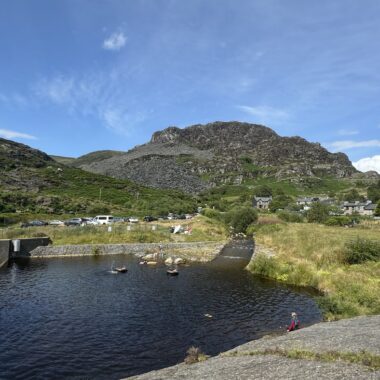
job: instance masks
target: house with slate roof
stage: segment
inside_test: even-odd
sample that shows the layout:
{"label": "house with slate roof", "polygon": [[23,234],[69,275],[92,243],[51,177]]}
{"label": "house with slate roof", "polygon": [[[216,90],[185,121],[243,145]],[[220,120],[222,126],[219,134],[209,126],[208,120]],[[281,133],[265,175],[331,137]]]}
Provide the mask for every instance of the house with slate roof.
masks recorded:
{"label": "house with slate roof", "polygon": [[376,208],[376,204],[374,204],[370,201],[363,202],[357,201],[353,202],[344,202],[342,206],[343,213],[346,215],[358,214],[360,215],[373,216]]}
{"label": "house with slate roof", "polygon": [[259,197],[255,196],[253,200],[253,207],[259,209],[268,209],[270,204],[272,200],[272,197]]}

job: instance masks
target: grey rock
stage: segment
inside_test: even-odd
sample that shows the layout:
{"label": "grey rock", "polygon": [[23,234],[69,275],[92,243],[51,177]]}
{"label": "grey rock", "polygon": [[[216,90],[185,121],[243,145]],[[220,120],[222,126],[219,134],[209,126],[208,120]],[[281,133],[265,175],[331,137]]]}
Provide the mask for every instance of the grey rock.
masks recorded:
{"label": "grey rock", "polygon": [[317,360],[291,359],[278,355],[249,355],[250,352],[262,351],[266,349],[279,349],[286,350],[299,349],[319,353],[330,351],[345,353],[350,352],[356,353],[364,350],[376,355],[380,355],[380,316],[372,316],[370,317],[361,317],[335,322],[317,324],[285,335],[265,337],[258,340],[247,343],[227,352],[211,358],[206,361],[190,365],[182,364],[132,377],[130,379],[141,380],[192,379],[190,380],[213,379],[225,380],[236,379],[323,379],[380,379],[380,371],[374,371],[364,366],[341,361],[334,362]]}

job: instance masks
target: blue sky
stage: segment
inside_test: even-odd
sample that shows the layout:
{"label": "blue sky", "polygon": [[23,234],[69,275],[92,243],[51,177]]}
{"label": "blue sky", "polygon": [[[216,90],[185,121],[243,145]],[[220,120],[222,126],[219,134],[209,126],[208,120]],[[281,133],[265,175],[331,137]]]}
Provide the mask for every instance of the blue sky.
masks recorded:
{"label": "blue sky", "polygon": [[375,168],[380,172],[380,0],[323,0],[316,2],[300,0],[113,0],[104,1],[90,0],[13,0],[0,2],[0,136],[22,142],[51,154],[77,156],[99,149],[127,150],[150,139],[152,133],[171,125],[182,127],[219,120],[236,120],[264,124],[284,136],[298,135],[315,142],[320,142],[331,151],[345,151],[353,162],[363,159],[361,169]]}

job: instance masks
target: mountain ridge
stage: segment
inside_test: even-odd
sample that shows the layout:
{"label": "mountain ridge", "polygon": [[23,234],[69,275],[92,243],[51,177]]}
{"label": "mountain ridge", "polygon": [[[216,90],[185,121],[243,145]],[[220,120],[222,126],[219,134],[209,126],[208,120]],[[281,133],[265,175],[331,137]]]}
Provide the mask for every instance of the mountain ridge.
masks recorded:
{"label": "mountain ridge", "polygon": [[358,172],[344,153],[332,153],[317,143],[312,143],[299,136],[287,137],[280,136],[274,131],[266,126],[235,121],[229,122],[217,122],[193,125],[185,128],[171,127],[153,133],[151,140],[145,144],[137,146],[125,153],[99,161],[78,166],[85,170],[118,178],[126,178],[150,187],[179,189],[188,193],[198,193],[208,188],[224,184],[240,184],[245,180],[254,178],[258,175],[273,176],[278,179],[289,178],[295,180],[304,177],[332,176],[338,178],[348,178]]}

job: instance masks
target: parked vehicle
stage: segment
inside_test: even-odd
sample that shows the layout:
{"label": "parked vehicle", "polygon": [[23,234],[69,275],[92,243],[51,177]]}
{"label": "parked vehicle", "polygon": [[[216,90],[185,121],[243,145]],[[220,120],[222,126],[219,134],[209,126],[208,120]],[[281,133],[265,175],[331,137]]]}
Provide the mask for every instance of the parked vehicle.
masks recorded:
{"label": "parked vehicle", "polygon": [[138,223],[139,221],[139,219],[135,217],[130,217],[129,220],[130,223]]}
{"label": "parked vehicle", "polygon": [[64,222],[59,220],[52,220],[48,222],[49,225],[56,226],[64,226]]}
{"label": "parked vehicle", "polygon": [[83,223],[82,218],[72,218],[68,220],[63,223],[67,226],[81,226]]}
{"label": "parked vehicle", "polygon": [[48,223],[44,221],[36,220],[33,221],[25,222],[21,224],[21,227],[35,227],[46,226]]}
{"label": "parked vehicle", "polygon": [[113,223],[113,219],[114,219],[112,215],[99,215],[92,219],[98,225],[106,225],[112,223]]}
{"label": "parked vehicle", "polygon": [[146,222],[150,222],[159,220],[155,217],[151,216],[146,216],[142,219]]}
{"label": "parked vehicle", "polygon": [[124,223],[125,221],[126,220],[122,217],[114,217],[113,219],[113,223]]}

